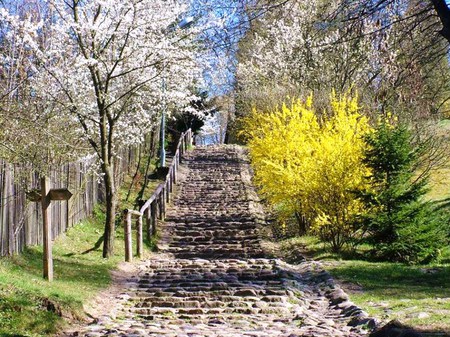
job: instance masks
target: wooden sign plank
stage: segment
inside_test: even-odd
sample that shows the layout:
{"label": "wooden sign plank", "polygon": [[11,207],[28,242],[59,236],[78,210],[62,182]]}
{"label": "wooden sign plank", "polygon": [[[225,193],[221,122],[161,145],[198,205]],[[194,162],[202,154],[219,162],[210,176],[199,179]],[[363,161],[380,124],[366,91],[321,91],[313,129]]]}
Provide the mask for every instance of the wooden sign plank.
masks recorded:
{"label": "wooden sign plank", "polygon": [[64,201],[68,200],[72,197],[72,193],[66,188],[61,188],[59,189],[51,189],[49,192],[49,194],[50,200],[55,201]]}
{"label": "wooden sign plank", "polygon": [[[50,189],[49,194],[50,200],[55,201],[66,201],[70,199],[73,195],[68,189],[64,188],[59,188],[61,189]],[[26,191],[27,199],[33,202],[40,202],[42,198],[42,195],[40,190],[34,189],[27,192]]]}
{"label": "wooden sign plank", "polygon": [[41,200],[41,190],[39,189],[33,189],[31,190],[26,192],[26,196],[29,201],[36,202],[40,202]]}

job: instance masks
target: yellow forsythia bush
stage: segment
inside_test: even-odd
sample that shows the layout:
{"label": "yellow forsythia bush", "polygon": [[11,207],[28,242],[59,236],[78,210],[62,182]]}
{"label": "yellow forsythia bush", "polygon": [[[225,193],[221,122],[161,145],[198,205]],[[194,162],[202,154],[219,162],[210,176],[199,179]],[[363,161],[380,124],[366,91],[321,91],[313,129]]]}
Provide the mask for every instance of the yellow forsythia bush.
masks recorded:
{"label": "yellow forsythia bush", "polygon": [[356,199],[354,191],[362,189],[366,183],[365,177],[369,172],[362,162],[364,144],[363,136],[371,131],[368,119],[359,113],[357,98],[346,95],[339,97],[333,91],[329,109],[319,116],[313,108],[313,96],[308,97],[305,101],[297,99],[291,101],[290,105],[284,104],[281,108],[268,112],[254,110],[251,114],[243,119],[243,129],[241,133],[246,136],[255,173],[255,180],[265,198],[279,212],[280,220],[299,213],[306,218],[311,226],[311,230],[332,244],[333,249],[338,250],[353,236],[352,219],[361,212],[363,205]]}

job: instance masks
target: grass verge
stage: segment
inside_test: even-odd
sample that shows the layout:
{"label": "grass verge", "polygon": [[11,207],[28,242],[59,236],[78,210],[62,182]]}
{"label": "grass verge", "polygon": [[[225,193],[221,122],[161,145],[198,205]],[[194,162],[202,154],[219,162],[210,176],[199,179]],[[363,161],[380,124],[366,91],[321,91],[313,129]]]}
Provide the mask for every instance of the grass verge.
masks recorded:
{"label": "grass verge", "polygon": [[[110,271],[116,268],[119,262],[123,260],[123,246],[124,238],[123,227],[118,218],[117,224],[115,248],[116,255],[108,259],[102,259],[102,237],[105,220],[105,214],[99,205],[96,210],[93,218],[75,226],[55,240],[53,248],[54,281],[50,283],[42,279],[42,264],[43,256],[42,247],[34,247],[26,249],[23,254],[11,257],[0,258],[0,337],[37,337],[53,335],[64,328],[68,322],[86,319],[82,304],[94,297],[100,291],[108,287],[111,282]],[[144,200],[150,196],[161,181],[157,179],[150,179],[144,190],[143,185],[145,173],[143,168],[139,168],[132,177],[127,175],[119,193],[120,201],[118,211],[128,208],[138,208],[137,201],[140,195]],[[157,237],[143,240],[149,250],[155,250]],[[133,232],[133,249],[135,246],[135,236]],[[154,162],[150,166],[150,171],[154,169]],[[147,162],[145,157],[141,163]]]}
{"label": "grass verge", "polygon": [[[42,247],[29,248],[21,255],[0,259],[0,336],[47,336],[55,333],[64,327],[65,319],[78,320],[83,318],[83,303],[94,296],[99,291],[107,287],[111,281],[110,272],[123,258],[121,253],[109,259],[103,259],[101,253],[101,247],[94,249],[93,245],[100,237],[103,232],[103,223],[97,219],[83,222],[70,230],[55,241],[53,249],[55,281],[50,283],[42,279]],[[124,234],[119,231],[116,244],[116,250],[121,249]]]}
{"label": "grass verge", "polygon": [[344,258],[329,252],[325,245],[312,236],[285,240],[281,245],[282,254],[291,262],[297,262],[299,257],[303,255],[322,261],[325,267],[351,296],[352,301],[379,320],[385,322],[396,319],[421,331],[429,333],[433,336],[450,336],[450,248],[444,251],[441,263],[423,266],[412,266],[398,263],[380,262],[375,262],[353,259],[348,256]]}

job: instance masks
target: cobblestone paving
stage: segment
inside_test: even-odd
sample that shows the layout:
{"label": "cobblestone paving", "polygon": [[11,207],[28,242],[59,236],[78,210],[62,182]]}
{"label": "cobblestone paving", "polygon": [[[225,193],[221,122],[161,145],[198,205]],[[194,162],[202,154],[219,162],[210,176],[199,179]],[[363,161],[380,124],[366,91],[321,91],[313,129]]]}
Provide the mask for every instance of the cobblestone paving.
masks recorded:
{"label": "cobblestone paving", "polygon": [[284,336],[288,337],[303,336],[362,336],[368,333],[361,326],[372,323],[368,316],[354,305],[343,291],[336,286],[329,274],[322,269],[318,262],[306,261],[299,265],[291,266],[279,260],[265,258],[257,231],[263,219],[256,195],[251,187],[249,169],[244,150],[236,146],[217,147],[197,148],[187,156],[188,174],[168,211],[165,225],[162,231],[161,254],[140,264],[141,273],[130,279],[124,292],[117,300],[117,308],[108,315],[99,317],[96,323],[86,327],[70,336],[171,336],[175,337],[226,336]]}

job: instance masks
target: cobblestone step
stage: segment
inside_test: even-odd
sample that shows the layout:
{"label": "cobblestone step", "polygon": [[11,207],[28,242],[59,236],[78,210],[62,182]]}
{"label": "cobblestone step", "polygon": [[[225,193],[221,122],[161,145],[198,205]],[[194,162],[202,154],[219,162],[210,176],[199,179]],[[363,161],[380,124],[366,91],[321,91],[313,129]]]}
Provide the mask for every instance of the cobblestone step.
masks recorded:
{"label": "cobblestone step", "polygon": [[317,262],[306,261],[296,266],[289,265],[279,260],[266,258],[260,244],[259,231],[262,215],[255,202],[257,198],[251,186],[248,162],[244,149],[236,146],[197,148],[186,156],[184,163],[188,168],[188,175],[178,188],[178,192],[167,211],[166,221],[161,231],[160,254],[140,264],[141,272],[128,282],[128,287],[117,300],[117,309],[114,314],[99,317],[95,323],[71,335],[89,337],[114,336],[227,337],[247,336],[252,337],[291,337],[308,336],[315,337],[362,336],[368,333],[360,324],[371,322],[366,314],[356,307],[323,270]]}

